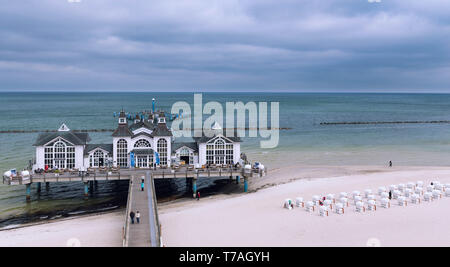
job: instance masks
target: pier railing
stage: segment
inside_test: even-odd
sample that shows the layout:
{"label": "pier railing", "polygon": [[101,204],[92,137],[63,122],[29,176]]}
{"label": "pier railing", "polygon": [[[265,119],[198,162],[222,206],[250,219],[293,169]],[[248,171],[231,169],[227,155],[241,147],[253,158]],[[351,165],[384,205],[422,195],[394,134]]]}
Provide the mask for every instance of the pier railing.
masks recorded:
{"label": "pier railing", "polygon": [[127,247],[128,245],[128,240],[129,236],[128,232],[130,219],[129,216],[131,204],[132,192],[132,179],[130,179],[128,193],[127,206],[126,206],[124,222],[123,231],[123,247]]}

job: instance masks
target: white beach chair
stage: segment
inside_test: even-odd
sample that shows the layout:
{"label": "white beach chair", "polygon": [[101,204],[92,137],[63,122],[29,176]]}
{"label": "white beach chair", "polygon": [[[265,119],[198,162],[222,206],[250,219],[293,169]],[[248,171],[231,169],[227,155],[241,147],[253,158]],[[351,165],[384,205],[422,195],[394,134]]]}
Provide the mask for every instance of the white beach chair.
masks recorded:
{"label": "white beach chair", "polygon": [[356,196],[360,196],[360,194],[361,196],[360,191],[353,191],[352,193],[352,197],[355,198]]}
{"label": "white beach chair", "polygon": [[448,182],[446,185],[445,183],[445,188],[448,190],[450,190],[450,185]]}
{"label": "white beach chair", "polygon": [[415,183],[411,182],[408,182],[407,184],[407,188],[411,189],[412,190],[416,189],[415,188]]}
{"label": "white beach chair", "polygon": [[412,194],[411,197],[411,202],[415,204],[420,204],[421,201],[420,196],[421,195],[416,194]]}
{"label": "white beach chair", "polygon": [[370,200],[375,200],[376,199],[375,195],[371,194],[367,196],[367,199]]}
{"label": "white beach chair", "polygon": [[387,192],[387,191],[386,187],[379,187],[378,190],[378,194],[381,196],[383,192]]}
{"label": "white beach chair", "polygon": [[432,193],[428,192],[426,192],[423,194],[424,200],[424,201],[428,201],[426,202],[432,201],[433,197],[432,199]]}
{"label": "white beach chair", "polygon": [[448,197],[450,197],[450,188],[448,188],[445,192],[445,196]]}
{"label": "white beach chair", "polygon": [[407,187],[404,191],[404,196],[406,197],[410,197],[413,193],[412,189],[408,188]]}
{"label": "white beach chair", "polygon": [[364,192],[365,198],[368,198],[369,195],[372,195],[372,190],[370,189],[366,189]]}
{"label": "white beach chair", "polygon": [[320,197],[318,195],[314,195],[312,198],[312,200],[315,206],[319,205]]}
{"label": "white beach chair", "polygon": [[383,198],[388,198],[389,197],[389,193],[385,192],[382,192],[380,197]]}
{"label": "white beach chair", "polygon": [[401,196],[403,195],[401,191],[397,190],[394,190],[392,195],[393,199],[397,199]]}
{"label": "white beach chair", "polygon": [[365,210],[364,203],[360,201],[359,201],[355,203],[355,211],[358,212],[365,212]]}
{"label": "white beach chair", "polygon": [[326,206],[326,207],[331,209],[332,211],[332,201],[328,199],[327,198],[324,202],[324,206]]}
{"label": "white beach chair", "polygon": [[417,181],[416,184],[417,187],[423,187],[424,184],[423,181]]}
{"label": "white beach chair", "polygon": [[442,192],[439,190],[433,190],[432,193],[433,199],[437,199],[442,198]]}
{"label": "white beach chair", "polygon": [[332,203],[333,203],[337,202],[335,200],[335,195],[333,194],[328,194],[326,197],[326,199],[332,201]]}
{"label": "white beach chair", "polygon": [[381,206],[384,208],[390,208],[390,200],[387,198],[382,198],[381,201]]}
{"label": "white beach chair", "polygon": [[397,190],[397,185],[390,185],[389,188],[390,192],[391,191]]}
{"label": "white beach chair", "polygon": [[292,209],[291,204],[292,204],[292,200],[290,199],[285,199],[283,207],[288,209]]}
{"label": "white beach chair", "polygon": [[400,184],[397,186],[397,190],[401,191],[402,192],[403,192],[406,186],[404,185],[406,184]]}
{"label": "white beach chair", "polygon": [[416,187],[415,192],[417,194],[420,196],[422,196],[424,193],[424,191],[422,187]]}
{"label": "white beach chair", "polygon": [[348,198],[344,197],[343,197],[341,198],[340,199],[340,204],[341,202],[344,206],[349,207],[349,205]]}
{"label": "white beach chair", "polygon": [[407,202],[406,197],[403,196],[399,196],[398,199],[398,205],[401,206],[407,206]]}
{"label": "white beach chair", "polygon": [[370,200],[368,200],[368,210],[375,211],[376,211],[376,201],[372,199]]}
{"label": "white beach chair", "polygon": [[432,185],[427,185],[426,190],[428,192],[432,192],[434,190],[434,186]]}
{"label": "white beach chair", "polygon": [[355,196],[354,199],[355,206],[357,202],[362,202],[362,197],[360,196]]}
{"label": "white beach chair", "polygon": [[322,216],[328,216],[328,208],[325,206],[320,206],[319,211],[319,215]]}
{"label": "white beach chair", "polygon": [[335,206],[335,212],[338,214],[344,214],[344,204],[341,203],[337,203]]}
{"label": "white beach chair", "polygon": [[346,192],[340,192],[339,197],[342,198],[348,198],[348,193]]}
{"label": "white beach chair", "polygon": [[308,201],[306,204],[306,208],[305,206],[306,211],[310,212],[315,210],[315,206],[313,202],[312,201]]}
{"label": "white beach chair", "polygon": [[296,200],[296,206],[299,207],[304,207],[304,201],[302,197],[297,197]]}
{"label": "white beach chair", "polygon": [[444,191],[445,191],[444,188],[445,188],[444,185],[440,184],[436,184],[434,187],[435,190]]}

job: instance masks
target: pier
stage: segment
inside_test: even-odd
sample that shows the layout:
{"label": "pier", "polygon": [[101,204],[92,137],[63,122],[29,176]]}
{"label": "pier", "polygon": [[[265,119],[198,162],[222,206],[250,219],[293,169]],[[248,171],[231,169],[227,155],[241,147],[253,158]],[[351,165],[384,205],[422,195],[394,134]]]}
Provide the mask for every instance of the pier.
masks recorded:
{"label": "pier", "polygon": [[[255,168],[251,169],[247,169],[240,167],[223,167],[215,166],[208,168],[195,168],[187,166],[178,168],[152,168],[146,169],[134,168],[115,170],[97,170],[86,172],[74,172],[48,173],[32,174],[28,176],[3,177],[3,183],[9,185],[25,185],[26,189],[26,200],[31,202],[31,184],[38,183],[37,191],[40,192],[42,183],[49,187],[51,183],[68,182],[79,182],[84,184],[84,188],[83,193],[85,197],[89,197],[89,191],[95,181],[107,181],[128,180],[129,184],[128,197],[126,211],[124,215],[123,238],[123,246],[130,247],[157,247],[162,246],[162,241],[161,227],[158,216],[154,179],[190,179],[192,182],[192,191],[195,195],[197,191],[197,180],[201,178],[216,178],[225,177],[235,181],[239,184],[242,176],[244,185],[244,192],[248,192],[248,180],[252,177],[260,177],[266,175],[267,169],[261,170]],[[129,215],[132,210],[134,212],[139,211],[141,215],[140,224],[132,223]],[[144,179],[144,191],[141,191],[141,183],[143,177]]]}

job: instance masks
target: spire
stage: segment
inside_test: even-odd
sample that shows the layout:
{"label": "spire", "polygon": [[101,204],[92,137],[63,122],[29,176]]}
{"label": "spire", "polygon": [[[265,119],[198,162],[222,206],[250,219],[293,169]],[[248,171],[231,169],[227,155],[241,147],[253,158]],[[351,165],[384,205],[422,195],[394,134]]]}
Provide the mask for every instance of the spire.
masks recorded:
{"label": "spire", "polygon": [[119,125],[127,124],[126,114],[125,113],[123,109],[122,109],[119,116]]}

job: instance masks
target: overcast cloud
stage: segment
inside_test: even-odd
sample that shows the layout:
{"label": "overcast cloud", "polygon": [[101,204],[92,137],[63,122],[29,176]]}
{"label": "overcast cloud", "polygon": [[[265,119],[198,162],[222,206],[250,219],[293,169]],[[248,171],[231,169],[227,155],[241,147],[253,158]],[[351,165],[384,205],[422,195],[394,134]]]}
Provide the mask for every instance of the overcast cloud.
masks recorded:
{"label": "overcast cloud", "polygon": [[12,1],[1,0],[0,11],[0,91],[29,90],[80,90],[187,91],[337,91],[380,92],[384,91],[419,92],[450,92],[450,1],[444,0],[383,0],[379,2],[364,0],[259,0],[255,1],[237,0],[164,0],[160,1],[138,0],[83,0],[79,3],[70,3],[66,0]]}

